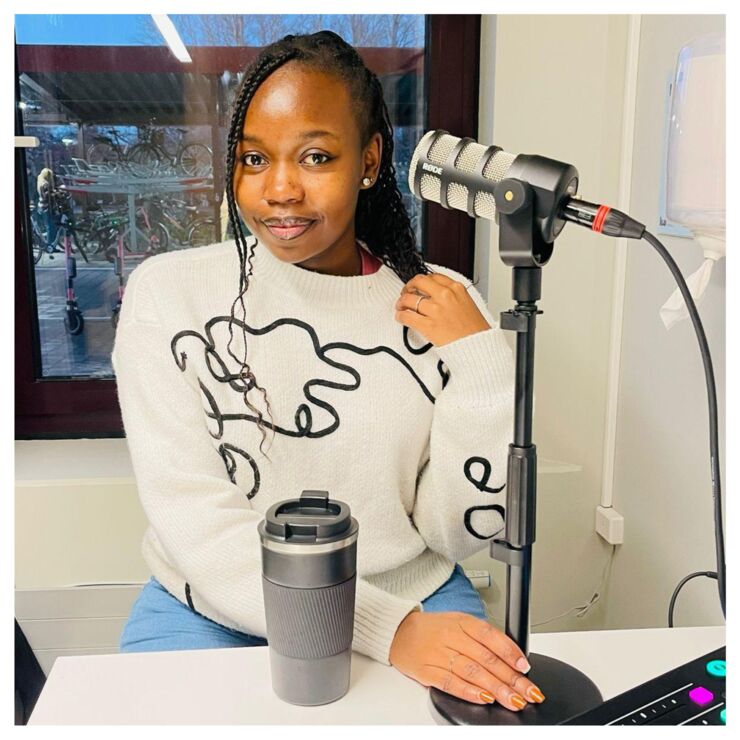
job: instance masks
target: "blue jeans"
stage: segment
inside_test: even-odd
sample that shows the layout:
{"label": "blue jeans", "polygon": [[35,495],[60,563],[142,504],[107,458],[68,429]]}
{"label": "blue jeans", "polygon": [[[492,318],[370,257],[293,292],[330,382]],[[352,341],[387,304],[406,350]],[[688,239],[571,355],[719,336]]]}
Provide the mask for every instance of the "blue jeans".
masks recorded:
{"label": "blue jeans", "polygon": [[[153,576],[144,586],[131,611],[121,637],[120,652],[142,652],[234,647],[265,646],[268,642],[262,637],[240,632],[217,623],[199,614],[170,594]],[[485,606],[473,585],[465,575],[460,565],[456,565],[451,577],[438,589],[422,602],[422,609],[426,612],[461,611],[486,620]]]}

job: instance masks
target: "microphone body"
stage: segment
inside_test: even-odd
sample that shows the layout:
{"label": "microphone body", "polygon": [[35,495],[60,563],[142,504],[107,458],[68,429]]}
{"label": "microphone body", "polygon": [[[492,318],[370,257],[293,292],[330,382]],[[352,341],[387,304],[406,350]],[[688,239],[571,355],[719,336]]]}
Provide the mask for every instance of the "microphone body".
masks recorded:
{"label": "microphone body", "polygon": [[569,220],[607,235],[640,238],[645,227],[617,210],[577,200],[578,172],[572,165],[537,155],[511,154],[496,146],[484,146],[469,138],[456,137],[443,130],[432,130],[424,135],[414,151],[409,168],[409,188],[416,197],[438,203],[446,208],[466,211],[472,218],[484,218],[498,223],[501,204],[497,205],[495,196],[496,186],[503,180],[515,179],[526,183],[533,189],[535,223],[542,241],[551,244]]}

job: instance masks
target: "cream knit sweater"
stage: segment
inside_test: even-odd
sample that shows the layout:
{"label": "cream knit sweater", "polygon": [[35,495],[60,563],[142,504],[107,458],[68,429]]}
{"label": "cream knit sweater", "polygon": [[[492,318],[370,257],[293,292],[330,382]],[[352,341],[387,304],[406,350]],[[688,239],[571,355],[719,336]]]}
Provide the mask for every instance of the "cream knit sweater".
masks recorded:
{"label": "cream knit sweater", "polygon": [[[507,454],[513,436],[514,362],[508,342],[477,291],[461,273],[429,263],[430,268],[463,283],[492,328],[437,347],[395,320],[395,304],[404,282],[385,264],[374,274],[348,277],[316,273],[279,260],[265,246],[249,237],[255,247],[253,275],[245,295],[248,362],[271,407],[272,421],[259,389],[249,390],[250,404],[262,411],[267,435],[263,448],[255,414],[244,403],[238,363],[228,351],[231,306],[239,291],[239,259],[234,241],[149,257],[129,275],[112,356],[124,426],[141,502],[149,523],[142,550],[152,573],[171,594],[211,620],[241,631],[266,637],[258,525],[269,505],[316,488],[348,504],[359,525],[354,649],[386,664],[394,634],[402,619],[449,578],[455,563],[486,547],[489,539],[503,529]],[[230,350],[240,360],[244,357],[243,329],[235,324]],[[241,303],[234,312],[241,325]]]}

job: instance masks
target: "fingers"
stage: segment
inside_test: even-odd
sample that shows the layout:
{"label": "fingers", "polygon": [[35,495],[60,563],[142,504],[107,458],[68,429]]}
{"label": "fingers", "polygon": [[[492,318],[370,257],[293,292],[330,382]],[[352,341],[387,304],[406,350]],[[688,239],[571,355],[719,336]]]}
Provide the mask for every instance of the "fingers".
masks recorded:
{"label": "fingers", "polygon": [[417,290],[425,293],[429,295],[438,292],[440,288],[444,283],[436,279],[437,276],[418,274],[405,283],[405,284],[402,290],[412,292]]}
{"label": "fingers", "polygon": [[481,619],[465,614],[459,621],[461,629],[471,638],[484,646],[515,670],[525,673],[531,668],[524,654],[516,643],[504,633]]}
{"label": "fingers", "polygon": [[471,640],[469,645],[464,648],[465,652],[456,657],[450,664],[451,671],[464,680],[486,691],[500,703],[510,709],[518,711],[528,703],[541,703],[545,698],[539,688],[530,680],[507,665],[503,660],[479,643],[475,643]]}
{"label": "fingers", "polygon": [[[416,311],[416,306],[419,305],[418,314],[423,312],[426,316],[434,312],[435,305],[430,298],[419,295],[415,293],[403,292],[397,301],[395,305],[396,310],[407,310]],[[418,300],[422,296],[423,300]]]}
{"label": "fingers", "polygon": [[462,286],[462,284],[443,275],[435,273],[431,275],[419,274],[415,276],[404,285],[402,292],[419,292],[437,299],[448,290],[456,285]]}
{"label": "fingers", "polygon": [[428,334],[428,328],[431,322],[430,318],[413,310],[406,310],[396,309],[394,316],[396,321],[420,333],[426,338]]}
{"label": "fingers", "polygon": [[434,666],[428,666],[425,673],[424,682],[427,686],[432,686],[442,691],[458,698],[472,703],[481,704],[489,704],[493,702],[485,697],[485,690],[470,683],[445,669]]}
{"label": "fingers", "polygon": [[511,711],[519,711],[527,705],[526,699],[513,689],[494,677],[474,661],[470,660],[467,656],[460,654],[451,663],[451,671],[435,666],[428,666],[426,678],[430,685],[439,689],[444,692],[468,702],[479,704],[488,704],[497,702]]}

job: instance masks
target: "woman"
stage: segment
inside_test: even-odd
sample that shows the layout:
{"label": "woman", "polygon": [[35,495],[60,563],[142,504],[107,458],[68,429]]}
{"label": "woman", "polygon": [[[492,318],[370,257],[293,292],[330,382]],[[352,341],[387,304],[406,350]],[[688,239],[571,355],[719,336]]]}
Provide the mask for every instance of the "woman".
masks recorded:
{"label": "woman", "polygon": [[[507,451],[513,420],[513,363],[510,349],[478,293],[461,274],[422,260],[394,178],[392,131],[379,82],[352,47],[331,31],[304,36],[288,36],[264,49],[245,76],[234,105],[227,155],[229,217],[236,241],[149,258],[129,276],[113,354],[123,418],[142,503],[149,522],[142,552],[154,575],[135,604],[121,640],[122,651],[179,649],[266,644],[258,524],[269,505],[313,488],[348,503],[360,526],[353,648],[421,682],[477,704],[497,701],[515,711],[545,697],[524,675],[527,662],[517,644],[487,622],[484,606],[458,564],[502,530]],[[270,456],[262,449],[270,430]]]}

